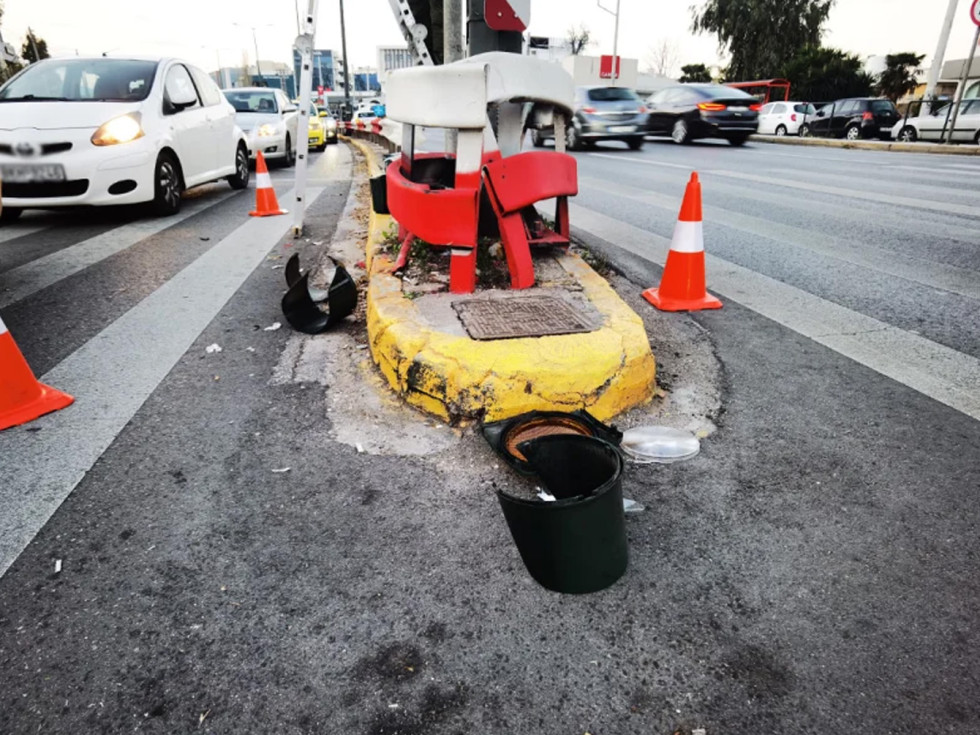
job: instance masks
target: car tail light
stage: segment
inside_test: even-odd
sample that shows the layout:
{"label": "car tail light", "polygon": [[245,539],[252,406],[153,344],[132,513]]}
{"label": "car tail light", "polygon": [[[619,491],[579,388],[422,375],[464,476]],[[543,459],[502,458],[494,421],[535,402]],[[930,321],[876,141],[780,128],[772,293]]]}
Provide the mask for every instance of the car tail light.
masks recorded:
{"label": "car tail light", "polygon": [[641,105],[639,108],[639,113],[642,114],[648,112],[648,110],[646,106]]}
{"label": "car tail light", "polygon": [[752,104],[754,105],[750,105],[749,109],[757,112],[761,110],[762,106],[761,104]]}
{"label": "car tail light", "polygon": [[792,115],[791,113],[791,120],[792,122],[796,122],[797,120],[797,116],[794,112]]}
{"label": "car tail light", "polygon": [[725,104],[719,103],[699,103],[697,106],[699,110],[706,111],[721,111],[727,109]]}
{"label": "car tail light", "polygon": [[865,111],[862,116],[862,120],[873,120],[873,116],[872,112],[868,111]]}
{"label": "car tail light", "polygon": [[582,107],[582,112],[586,114],[595,114],[597,111],[597,109],[593,107],[584,107],[583,109]]}

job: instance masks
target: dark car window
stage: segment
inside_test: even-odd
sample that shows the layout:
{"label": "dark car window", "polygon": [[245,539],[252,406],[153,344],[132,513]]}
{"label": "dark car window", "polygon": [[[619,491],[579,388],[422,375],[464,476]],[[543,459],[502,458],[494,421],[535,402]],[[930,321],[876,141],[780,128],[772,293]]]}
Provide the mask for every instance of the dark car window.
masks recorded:
{"label": "dark car window", "polygon": [[622,101],[639,101],[636,93],[631,89],[616,87],[610,87],[606,88],[595,88],[588,90],[588,100],[595,102]]}
{"label": "dark car window", "polygon": [[870,108],[872,112],[881,113],[893,113],[897,114],[897,110],[894,104],[889,100],[872,100],[870,103]]}
{"label": "dark car window", "polygon": [[816,113],[816,108],[811,104],[807,103],[805,104],[798,104],[794,105],[794,111],[801,114],[812,115]]}
{"label": "dark car window", "polygon": [[842,115],[852,115],[857,113],[860,108],[860,102],[853,100],[846,100],[837,104],[837,114]]}
{"label": "dark car window", "polygon": [[232,90],[224,92],[225,96],[237,112],[246,113],[253,112],[264,113],[274,113],[278,111],[275,94],[270,91],[240,91]]}
{"label": "dark car window", "polygon": [[125,59],[98,58],[94,59],[46,59],[31,65],[21,74],[0,90],[0,100],[14,101],[20,99],[75,101],[108,100],[115,101],[142,101],[149,95],[157,67],[157,62]]}

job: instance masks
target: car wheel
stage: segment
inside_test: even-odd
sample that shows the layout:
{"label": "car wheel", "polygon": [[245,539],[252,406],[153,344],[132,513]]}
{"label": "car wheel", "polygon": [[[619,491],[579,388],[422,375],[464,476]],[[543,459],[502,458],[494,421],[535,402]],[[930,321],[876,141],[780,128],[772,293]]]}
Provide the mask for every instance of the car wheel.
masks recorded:
{"label": "car wheel", "polygon": [[689,131],[686,121],[682,118],[678,118],[675,122],[672,129],[671,137],[674,142],[678,144],[686,144],[689,140]]}
{"label": "car wheel", "polygon": [[637,151],[642,149],[644,144],[644,139],[641,137],[634,137],[636,138],[631,138],[626,141],[628,146],[630,150]]}
{"label": "car wheel", "polygon": [[860,128],[855,125],[851,125],[846,129],[844,137],[848,140],[854,141],[860,139],[861,135]]}
{"label": "car wheel", "polygon": [[804,122],[800,127],[797,134],[801,137],[810,137],[811,133],[810,126]]}
{"label": "car wheel", "polygon": [[567,148],[572,151],[577,151],[582,149],[582,141],[579,133],[574,124],[568,126],[567,133]]}
{"label": "car wheel", "polygon": [[0,210],[0,222],[12,222],[19,218],[23,212],[22,208],[10,207],[3,207]]}
{"label": "car wheel", "polygon": [[232,189],[239,190],[247,189],[250,179],[249,158],[247,149],[245,145],[240,143],[236,152],[235,161],[235,174],[226,178]]}
{"label": "car wheel", "polygon": [[182,183],[179,165],[175,156],[167,151],[163,151],[159,155],[156,163],[154,176],[155,188],[154,198],[151,203],[152,212],[159,216],[167,216],[175,214],[180,210],[181,205]]}
{"label": "car wheel", "polygon": [[916,141],[918,136],[916,130],[911,126],[906,126],[902,128],[897,137],[897,141],[910,143]]}
{"label": "car wheel", "polygon": [[531,141],[534,147],[544,147],[545,143],[545,139],[539,130],[532,130],[531,135]]}
{"label": "car wheel", "polygon": [[296,161],[295,151],[292,147],[292,142],[290,136],[287,134],[285,142],[285,153],[283,161],[283,166],[287,168],[294,166]]}
{"label": "car wheel", "polygon": [[775,135],[779,137],[787,136],[787,129],[785,125],[781,124],[776,127],[775,131]]}
{"label": "car wheel", "polygon": [[980,131],[978,131],[976,135],[974,137],[974,144],[979,145],[980,145]]}

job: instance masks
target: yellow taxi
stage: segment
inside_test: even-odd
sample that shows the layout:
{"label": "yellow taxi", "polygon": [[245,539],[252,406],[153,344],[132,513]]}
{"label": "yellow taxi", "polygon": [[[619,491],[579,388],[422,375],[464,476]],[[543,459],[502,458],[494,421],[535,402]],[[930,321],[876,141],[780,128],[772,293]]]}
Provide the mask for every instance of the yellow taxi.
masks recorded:
{"label": "yellow taxi", "polygon": [[327,144],[332,143],[337,143],[337,127],[336,122],[325,110],[321,112],[317,108],[315,104],[311,103],[310,117],[309,122],[309,148],[320,151],[324,150]]}

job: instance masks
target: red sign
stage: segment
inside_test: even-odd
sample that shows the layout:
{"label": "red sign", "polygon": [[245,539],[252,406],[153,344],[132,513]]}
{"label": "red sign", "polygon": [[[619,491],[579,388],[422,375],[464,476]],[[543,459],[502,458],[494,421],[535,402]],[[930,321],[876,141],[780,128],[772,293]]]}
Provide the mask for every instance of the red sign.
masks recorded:
{"label": "red sign", "polygon": [[485,0],[484,9],[484,18],[486,23],[492,30],[501,31],[523,32],[527,29],[530,19],[530,0]]}
{"label": "red sign", "polygon": [[320,85],[319,87],[318,85],[318,95],[322,97],[324,90],[324,86]]}
{"label": "red sign", "polygon": [[971,7],[971,18],[976,25],[980,26],[980,0],[974,0]]}
{"label": "red sign", "polygon": [[[613,55],[602,55],[600,58],[600,78],[605,79],[612,79],[614,75]],[[621,57],[617,56],[615,66],[615,78],[618,79],[621,77]]]}

